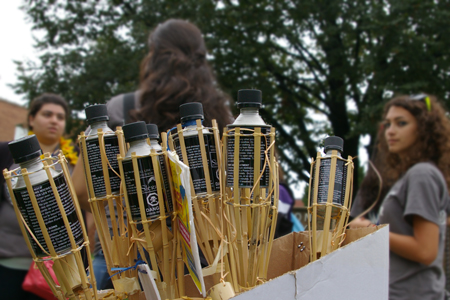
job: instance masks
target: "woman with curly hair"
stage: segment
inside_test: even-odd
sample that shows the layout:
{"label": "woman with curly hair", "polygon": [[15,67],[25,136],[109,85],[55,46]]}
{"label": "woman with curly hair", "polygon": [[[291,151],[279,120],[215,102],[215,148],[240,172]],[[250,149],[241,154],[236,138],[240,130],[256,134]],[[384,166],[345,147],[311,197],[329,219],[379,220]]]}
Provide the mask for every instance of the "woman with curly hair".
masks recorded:
{"label": "woman with curly hair", "polygon": [[171,19],[158,25],[150,35],[148,40],[149,52],[141,63],[140,88],[130,99],[135,99],[130,112],[131,118],[127,114],[125,95],[120,95],[113,98],[107,103],[110,120],[108,125],[113,129],[117,126],[127,122],[140,120],[156,124],[161,132],[166,131],[180,122],[179,105],[190,102],[200,102],[203,106],[205,120],[203,125],[211,127],[211,120],[216,118],[220,131],[228,124],[232,123],[233,119],[230,108],[231,98],[218,89],[215,77],[206,59],[207,51],[201,31],[193,24],[185,20]]}
{"label": "woman with curly hair", "polygon": [[[432,96],[422,94],[417,96],[401,96],[393,98],[385,105],[382,126],[378,136],[377,161],[383,181],[390,187],[380,207],[378,216],[380,224],[389,224],[390,260],[389,299],[445,299],[445,275],[443,269],[444,244],[447,214],[450,200],[448,190],[450,182],[450,123],[441,104]],[[352,210],[353,217],[358,214],[373,201],[374,190],[380,189],[379,182],[366,180],[358,195]],[[371,226],[371,219],[362,217],[351,222],[351,227]]]}

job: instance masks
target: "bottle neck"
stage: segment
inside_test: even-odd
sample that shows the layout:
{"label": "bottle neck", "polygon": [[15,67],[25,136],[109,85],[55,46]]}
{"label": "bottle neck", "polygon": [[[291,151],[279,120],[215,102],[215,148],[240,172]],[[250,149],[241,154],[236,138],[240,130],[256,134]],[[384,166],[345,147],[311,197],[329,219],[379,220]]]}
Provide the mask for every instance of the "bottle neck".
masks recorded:
{"label": "bottle neck", "polygon": [[240,114],[249,115],[259,115],[259,108],[255,107],[244,107],[246,108],[241,108],[240,110]]}
{"label": "bottle neck", "polygon": [[142,139],[130,142],[130,147],[127,152],[126,155],[126,157],[131,157],[131,154],[134,152],[138,155],[140,156],[149,154],[151,149],[147,142],[147,139],[145,138],[143,139]]}
{"label": "bottle neck", "polygon": [[21,163],[19,163],[19,165],[21,169],[26,168],[28,172],[33,172],[44,169],[43,168],[43,164],[40,158],[40,156],[37,157]]}
{"label": "bottle neck", "polygon": [[147,141],[146,143],[146,139],[139,139],[141,140],[136,140],[129,143],[130,145],[130,149],[134,148],[135,147],[144,147],[148,146]]}
{"label": "bottle neck", "polygon": [[262,126],[266,125],[264,121],[259,114],[259,108],[253,107],[246,107],[240,109],[240,113],[238,117],[233,124],[234,125],[257,125]]}
{"label": "bottle neck", "polygon": [[162,148],[156,139],[150,139],[150,146],[151,148],[156,150],[157,151],[162,151]]}
{"label": "bottle neck", "polygon": [[96,134],[98,129],[102,129],[104,132],[111,131],[113,130],[109,128],[107,124],[107,121],[98,121],[100,122],[95,122],[90,124],[91,131],[90,134]]}
{"label": "bottle neck", "polygon": [[[330,157],[332,155],[332,151],[334,150],[327,150],[326,152],[326,156]],[[336,149],[337,155],[338,157],[342,158],[341,152],[337,150]]]}
{"label": "bottle neck", "polygon": [[[198,120],[188,120],[190,121],[182,122],[182,128],[189,128],[196,127],[196,121]],[[203,119],[201,122],[202,126],[203,124]]]}

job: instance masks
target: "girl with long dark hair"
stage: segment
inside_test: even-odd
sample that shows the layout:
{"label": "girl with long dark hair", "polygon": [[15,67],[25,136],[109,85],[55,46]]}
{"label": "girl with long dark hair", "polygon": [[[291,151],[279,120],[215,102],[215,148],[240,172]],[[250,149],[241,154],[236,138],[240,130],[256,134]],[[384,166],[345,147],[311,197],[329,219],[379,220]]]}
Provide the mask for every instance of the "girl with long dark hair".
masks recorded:
{"label": "girl with long dark hair", "polygon": [[[450,123],[441,104],[432,96],[422,94],[415,96],[401,96],[393,98],[385,105],[382,126],[378,136],[377,155],[376,162],[384,184],[384,198],[377,213],[373,214],[371,219],[366,216],[358,218],[351,223],[351,227],[369,226],[378,219],[379,224],[389,224],[390,228],[389,240],[390,244],[390,278],[389,299],[445,299],[445,275],[443,269],[444,244],[447,214],[449,207],[449,198],[448,187],[450,183]],[[354,217],[372,204],[380,188],[380,182],[370,173],[358,193],[352,213]]]}

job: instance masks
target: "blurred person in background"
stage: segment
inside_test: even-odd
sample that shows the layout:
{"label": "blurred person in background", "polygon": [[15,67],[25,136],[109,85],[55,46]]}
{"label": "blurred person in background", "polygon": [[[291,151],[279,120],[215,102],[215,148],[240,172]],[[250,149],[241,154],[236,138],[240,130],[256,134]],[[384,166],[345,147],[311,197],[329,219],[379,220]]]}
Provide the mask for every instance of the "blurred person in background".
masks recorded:
{"label": "blurred person in background", "polygon": [[276,228],[274,237],[277,238],[292,232],[304,231],[304,228],[293,212],[293,208],[295,204],[295,200],[294,195],[288,184],[286,182],[284,173],[280,165],[279,170],[279,193],[278,214]]}
{"label": "blurred person in background", "polygon": [[[378,135],[377,155],[376,164],[381,176],[383,184],[390,188],[379,206],[379,210],[365,216],[357,217],[374,201],[381,182],[377,180],[365,181],[357,195],[352,211],[352,216],[357,218],[350,223],[351,228],[374,226],[374,224],[389,224],[390,261],[389,288],[389,300],[409,299],[445,299],[445,274],[443,268],[443,260],[445,243],[446,221],[450,205],[450,201],[448,188],[450,184],[450,123],[444,109],[435,97],[423,94],[412,96],[399,96],[392,99],[385,105],[381,129]],[[367,175],[373,177],[373,173]]]}

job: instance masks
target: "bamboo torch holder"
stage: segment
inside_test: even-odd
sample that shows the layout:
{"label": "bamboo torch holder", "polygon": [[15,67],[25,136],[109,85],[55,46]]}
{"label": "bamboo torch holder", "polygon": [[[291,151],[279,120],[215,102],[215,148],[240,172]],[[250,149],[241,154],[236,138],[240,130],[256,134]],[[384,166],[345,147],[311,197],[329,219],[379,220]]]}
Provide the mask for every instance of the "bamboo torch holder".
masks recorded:
{"label": "bamboo torch holder", "polygon": [[222,205],[220,193],[219,163],[221,154],[220,147],[216,141],[220,141],[218,129],[216,125],[211,128],[203,127],[200,120],[196,120],[196,128],[182,128],[181,124],[177,125],[177,133],[169,136],[169,145],[172,145],[171,149],[176,151],[181,161],[190,168],[191,178],[191,195],[195,220],[195,226],[198,243],[208,263],[212,264],[218,252],[220,243],[220,238],[217,232],[220,232],[220,224],[221,220],[220,213]]}
{"label": "bamboo torch holder", "polygon": [[[70,299],[98,299],[95,278],[93,272],[88,276],[84,266],[81,251],[84,247],[87,254],[89,269],[93,269],[87,233],[85,227],[84,221],[72,183],[66,160],[61,151],[56,159],[47,152],[42,160],[43,169],[35,172],[29,172],[26,168],[9,171],[5,169],[3,173],[5,178],[19,225],[33,259],[56,298],[61,300]],[[31,185],[30,177],[38,172],[43,172],[47,180]],[[59,283],[54,281],[44,263],[47,259],[54,261],[53,270]],[[11,180],[22,176],[26,188],[15,189]],[[55,176],[55,169],[60,169],[59,174]]]}
{"label": "bamboo torch holder", "polygon": [[224,131],[224,156],[224,165],[227,170],[224,186],[226,186],[223,195],[226,205],[225,210],[226,220],[226,233],[230,242],[228,260],[229,258],[233,288],[237,294],[264,282],[267,277],[268,263],[271,251],[277,217],[279,189],[278,183],[278,166],[274,155],[275,135],[275,129],[269,126],[248,128],[237,126]]}
{"label": "bamboo torch holder", "polygon": [[212,127],[203,127],[200,120],[196,120],[195,125],[184,128],[179,123],[176,134],[169,136],[169,144],[172,150],[175,150],[183,163],[190,167],[191,198],[192,198],[195,227],[198,244],[211,268],[215,268],[214,262],[217,258],[221,261],[220,266],[220,270],[216,270],[213,276],[213,282],[217,284],[224,281],[231,281],[231,276],[223,274],[229,274],[230,268],[229,263],[221,246],[225,243],[224,234],[224,222],[222,194],[223,165],[222,160],[220,136],[216,121],[212,119]]}
{"label": "bamboo torch holder", "polygon": [[118,155],[119,165],[128,217],[132,232],[132,241],[137,243],[141,255],[154,272],[157,286],[162,299],[172,299],[176,297],[175,270],[175,253],[176,249],[172,244],[173,234],[167,225],[167,220],[173,213],[173,198],[169,175],[166,165],[166,160],[163,152],[158,152],[152,149],[150,155],[138,156],[134,151],[129,159]]}
{"label": "bamboo torch holder", "polygon": [[[116,291],[122,291],[124,286],[133,289],[124,292],[131,294],[131,298],[137,298],[135,287],[139,287],[137,271],[133,267],[137,260],[137,250],[135,246],[130,240],[132,234],[129,234],[125,208],[122,201],[121,179],[118,166],[117,155],[125,155],[126,149],[122,128],[118,126],[116,132],[105,132],[100,129],[85,136],[85,132],[81,132],[78,138],[84,165],[86,182],[92,214],[93,214],[98,236],[103,250],[107,268]],[[135,284],[128,284],[129,278],[133,279]],[[121,271],[116,273],[112,270],[118,267]]]}
{"label": "bamboo torch holder", "polygon": [[349,216],[349,207],[351,207],[351,200],[353,188],[353,175],[354,167],[351,155],[346,161],[339,155],[337,150],[332,150],[331,156],[322,157],[318,151],[316,160],[312,159],[311,168],[310,186],[308,198],[309,200],[308,211],[308,228],[311,244],[310,259],[313,261],[337,249],[345,239],[345,229],[347,225]]}

